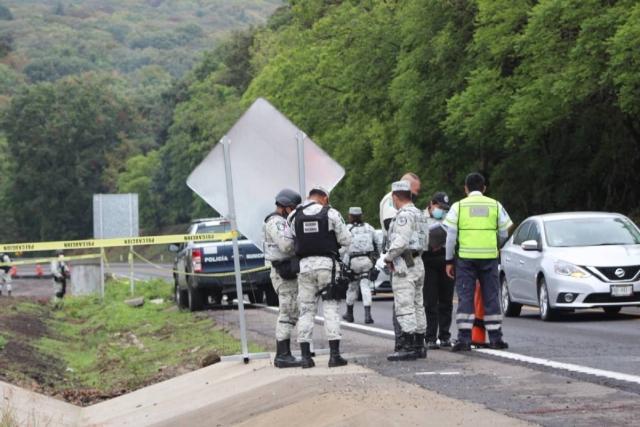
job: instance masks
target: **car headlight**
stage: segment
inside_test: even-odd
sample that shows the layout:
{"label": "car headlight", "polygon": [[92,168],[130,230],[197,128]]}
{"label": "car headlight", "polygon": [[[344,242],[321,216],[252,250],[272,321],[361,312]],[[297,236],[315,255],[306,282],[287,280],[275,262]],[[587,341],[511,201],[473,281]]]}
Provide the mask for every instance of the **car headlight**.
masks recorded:
{"label": "car headlight", "polygon": [[586,278],[592,276],[589,272],[582,268],[572,264],[565,262],[557,261],[554,266],[555,273],[560,275],[567,276],[575,278]]}

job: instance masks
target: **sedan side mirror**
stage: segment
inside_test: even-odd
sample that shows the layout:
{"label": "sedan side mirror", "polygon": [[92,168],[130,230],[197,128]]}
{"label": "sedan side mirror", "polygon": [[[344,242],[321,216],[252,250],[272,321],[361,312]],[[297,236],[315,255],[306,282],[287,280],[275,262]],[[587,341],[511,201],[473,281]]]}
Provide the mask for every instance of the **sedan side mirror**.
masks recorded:
{"label": "sedan side mirror", "polygon": [[173,253],[177,253],[179,252],[179,248],[178,245],[174,244],[171,244],[169,247],[169,251]]}
{"label": "sedan side mirror", "polygon": [[525,251],[540,251],[541,249],[540,244],[535,240],[529,240],[527,241],[526,241],[521,244],[521,248]]}

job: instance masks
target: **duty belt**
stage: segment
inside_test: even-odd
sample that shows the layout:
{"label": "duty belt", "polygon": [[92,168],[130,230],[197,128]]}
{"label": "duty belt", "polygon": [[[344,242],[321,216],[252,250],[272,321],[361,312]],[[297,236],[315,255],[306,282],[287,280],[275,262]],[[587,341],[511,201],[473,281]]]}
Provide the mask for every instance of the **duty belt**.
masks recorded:
{"label": "duty belt", "polygon": [[367,257],[370,255],[367,253],[359,253],[357,254],[349,255],[350,259],[361,257]]}

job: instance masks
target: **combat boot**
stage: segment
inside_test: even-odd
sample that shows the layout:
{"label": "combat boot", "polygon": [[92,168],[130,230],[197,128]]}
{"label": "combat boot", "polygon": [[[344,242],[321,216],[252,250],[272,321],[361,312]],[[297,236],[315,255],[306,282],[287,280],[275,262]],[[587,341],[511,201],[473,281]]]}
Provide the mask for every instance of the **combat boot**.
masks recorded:
{"label": "combat boot", "polygon": [[400,348],[393,354],[387,356],[387,360],[392,361],[417,360],[417,357],[413,347],[414,338],[413,334],[409,334],[402,332],[399,338]]}
{"label": "combat boot", "polygon": [[301,366],[303,369],[315,367],[315,363],[313,359],[312,358],[310,348],[310,343],[306,343],[302,342],[301,344],[300,342],[301,354],[302,357],[301,362]]}
{"label": "combat boot", "polygon": [[353,310],[354,306],[352,305],[347,305],[347,312],[342,316],[345,321],[352,323],[354,322]]}
{"label": "combat boot", "polygon": [[374,322],[374,321],[371,316],[371,306],[366,306],[364,307],[365,313],[365,324],[373,324]]}
{"label": "combat boot", "polygon": [[425,334],[415,334],[414,337],[414,348],[416,355],[417,359],[426,359],[427,357],[427,349],[425,346]]}
{"label": "combat boot", "polygon": [[279,368],[302,367],[302,360],[296,358],[292,356],[290,349],[290,339],[285,339],[287,340],[277,341],[277,349],[276,356],[274,360],[274,365]]}
{"label": "combat boot", "polygon": [[329,340],[330,350],[330,358],[328,364],[328,368],[344,366],[348,364],[348,361],[341,356],[339,349],[340,340]]}

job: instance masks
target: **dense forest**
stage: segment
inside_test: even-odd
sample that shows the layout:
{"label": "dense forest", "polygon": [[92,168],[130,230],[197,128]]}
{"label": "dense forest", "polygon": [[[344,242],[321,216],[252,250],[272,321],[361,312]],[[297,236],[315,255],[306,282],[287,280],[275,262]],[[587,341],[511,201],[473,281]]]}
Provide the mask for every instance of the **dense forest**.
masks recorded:
{"label": "dense forest", "polygon": [[[153,229],[212,212],[184,185],[187,176],[256,97],[266,97],[344,166],[348,174],[332,194],[332,204],[343,211],[350,205],[361,205],[370,219],[377,215],[377,205],[392,181],[408,170],[418,173],[424,184],[419,203],[424,206],[433,190],[446,190],[454,198],[461,198],[464,175],[475,170],[488,178],[489,195],[499,198],[516,221],[537,213],[571,210],[608,210],[640,217],[640,175],[635,171],[640,159],[640,2],[627,0],[288,0],[279,8],[277,2],[165,1],[113,1],[113,10],[103,11],[97,7],[110,2],[37,2],[0,0],[0,19],[8,20],[0,32],[0,91],[2,95],[3,156],[0,163],[3,225],[1,239],[87,238],[91,229],[90,193],[99,191],[140,193],[143,227]],[[254,24],[222,38],[203,22],[224,9],[223,3],[236,5],[235,20]],[[30,10],[29,3],[41,5],[33,26],[9,25]],[[204,55],[194,54],[204,43],[200,37],[217,41]],[[94,3],[96,12],[91,17],[71,17],[88,7]],[[263,24],[257,17],[266,10],[273,12]],[[162,16],[174,24],[165,26],[153,22]],[[135,21],[142,9],[149,18]]]}

